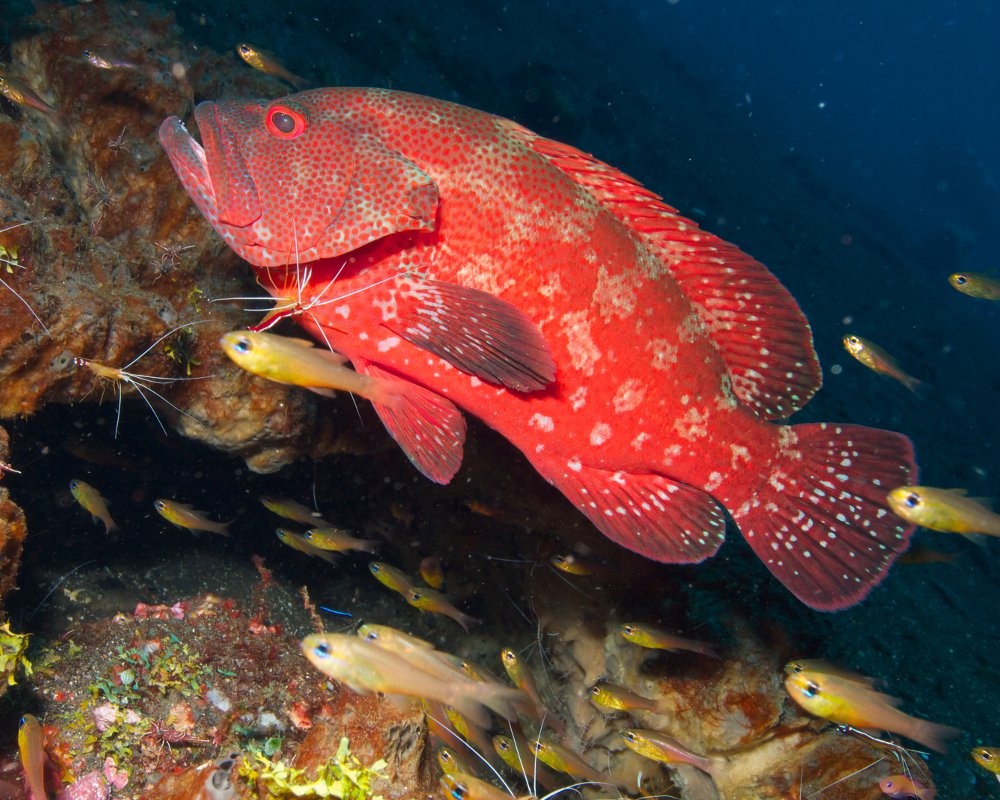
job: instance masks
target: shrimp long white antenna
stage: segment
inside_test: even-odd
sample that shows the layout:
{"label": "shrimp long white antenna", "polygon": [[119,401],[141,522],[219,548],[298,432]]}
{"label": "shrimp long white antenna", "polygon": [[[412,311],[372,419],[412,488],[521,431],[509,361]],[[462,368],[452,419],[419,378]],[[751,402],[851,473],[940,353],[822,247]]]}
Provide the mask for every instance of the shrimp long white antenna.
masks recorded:
{"label": "shrimp long white antenna", "polygon": [[[51,333],[47,327],[25,298],[14,289],[11,285],[0,277],[0,283],[16,298],[20,301],[42,328],[49,337],[52,338]],[[9,272],[11,272],[13,266],[24,270],[24,266],[18,262],[5,257],[0,257],[0,263],[6,264]],[[40,220],[29,220],[19,223],[0,229],[0,234],[30,224]]]}
{"label": "shrimp long white antenna", "polygon": [[[831,788],[858,775],[863,773],[885,760],[888,756],[884,755],[878,759],[861,768],[854,771],[825,786],[813,793],[807,796],[807,800],[817,796]],[[801,792],[801,783],[800,790]]]}

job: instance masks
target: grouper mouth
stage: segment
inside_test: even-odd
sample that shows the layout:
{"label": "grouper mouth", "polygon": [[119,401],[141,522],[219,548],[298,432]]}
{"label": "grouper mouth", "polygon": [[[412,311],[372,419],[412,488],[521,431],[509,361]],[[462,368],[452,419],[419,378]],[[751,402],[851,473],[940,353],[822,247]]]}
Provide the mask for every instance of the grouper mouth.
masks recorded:
{"label": "grouper mouth", "polygon": [[195,108],[194,116],[204,145],[200,144],[191,135],[181,120],[175,116],[167,118],[159,128],[159,138],[185,189],[203,214],[216,227],[246,228],[260,218],[261,210],[256,187],[241,153],[235,136],[220,120],[216,103],[205,101]]}

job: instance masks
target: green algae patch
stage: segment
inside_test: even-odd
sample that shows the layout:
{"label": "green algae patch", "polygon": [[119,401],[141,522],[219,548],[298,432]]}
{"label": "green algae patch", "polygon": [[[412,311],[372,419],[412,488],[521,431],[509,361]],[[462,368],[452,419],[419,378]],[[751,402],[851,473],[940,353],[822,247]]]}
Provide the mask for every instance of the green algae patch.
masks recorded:
{"label": "green algae patch", "polygon": [[4,622],[0,627],[0,676],[6,677],[6,685],[13,685],[17,682],[16,678],[18,673],[22,673],[28,678],[32,678],[32,665],[26,656],[30,634],[19,634],[12,631],[9,622]]}
{"label": "green algae patch", "polygon": [[254,752],[240,764],[239,772],[249,785],[261,787],[274,797],[303,797],[336,798],[343,800],[383,800],[382,795],[372,794],[372,781],[381,777],[387,765],[384,759],[380,759],[367,766],[350,752],[348,737],[342,737],[335,755],[317,770],[314,777],[310,777],[311,770],[297,769],[269,759],[260,752]]}

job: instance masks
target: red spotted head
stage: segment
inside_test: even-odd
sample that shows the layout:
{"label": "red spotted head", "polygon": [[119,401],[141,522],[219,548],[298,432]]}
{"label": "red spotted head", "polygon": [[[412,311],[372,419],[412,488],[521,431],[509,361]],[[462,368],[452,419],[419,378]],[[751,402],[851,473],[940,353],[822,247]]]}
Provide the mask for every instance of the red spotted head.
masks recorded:
{"label": "red spotted head", "polygon": [[202,141],[199,145],[176,116],[165,119],[158,135],[182,183],[200,211],[233,250],[256,266],[275,267],[342,255],[398,231],[434,230],[439,193],[433,179],[400,153],[388,148],[379,134],[377,113],[353,100],[359,95],[351,89],[318,89],[274,100],[231,100],[199,103],[194,113]]}

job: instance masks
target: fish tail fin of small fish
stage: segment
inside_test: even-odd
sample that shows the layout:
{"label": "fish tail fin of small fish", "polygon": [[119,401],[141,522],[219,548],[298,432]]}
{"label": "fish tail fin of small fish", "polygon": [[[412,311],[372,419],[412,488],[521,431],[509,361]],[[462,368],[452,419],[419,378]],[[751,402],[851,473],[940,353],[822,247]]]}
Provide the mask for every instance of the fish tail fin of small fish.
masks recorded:
{"label": "fish tail fin of small fish", "polygon": [[110,535],[112,532],[116,532],[120,530],[120,528],[110,516],[104,521],[104,523],[106,530],[106,535]]}
{"label": "fish tail fin of small fish", "polygon": [[[962,536],[968,541],[978,547],[987,547],[990,538],[989,534],[967,532],[959,534]],[[951,558],[947,559],[947,563],[953,563],[962,553],[955,553]]]}
{"label": "fish tail fin of small fish", "polygon": [[449,483],[461,465],[466,429],[466,424],[463,415],[451,401],[421,386],[403,379],[372,363],[357,358],[353,364],[359,373],[393,382],[393,397],[386,403],[372,401],[376,412],[391,435],[417,469],[431,481],[441,484]]}
{"label": "fish tail fin of small fish", "polygon": [[229,537],[231,536],[230,527],[236,520],[236,518],[223,522],[217,523],[210,529],[215,533],[222,536]]}
{"label": "fish tail fin of small fish", "polygon": [[930,389],[930,385],[904,372],[899,380],[907,389],[917,397],[921,399],[925,399],[929,393]]}
{"label": "fish tail fin of small fish", "polygon": [[840,610],[859,603],[885,577],[893,560],[907,549],[914,526],[901,520],[887,508],[886,494],[893,487],[910,484],[917,474],[912,443],[902,434],[860,426],[813,423],[782,428],[782,455],[778,455],[751,499],[733,512],[733,517],[751,547],[782,584],[804,603],[817,610]]}
{"label": "fish tail fin of small fish", "polygon": [[725,517],[719,504],[708,493],[657,474],[635,474],[611,471],[585,465],[574,459],[553,462],[534,459],[533,464],[540,473],[560,490],[606,536],[621,545],[650,559],[665,563],[698,563],[715,554],[725,537]]}
{"label": "fish tail fin of small fish", "polygon": [[948,749],[948,742],[961,735],[961,731],[955,728],[925,720],[912,718],[912,723],[905,730],[901,728],[898,732],[907,737],[938,753],[946,753]]}

